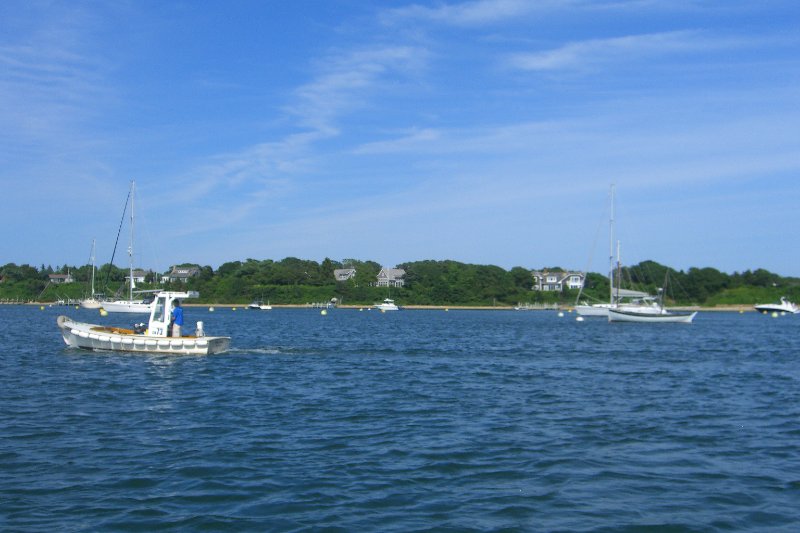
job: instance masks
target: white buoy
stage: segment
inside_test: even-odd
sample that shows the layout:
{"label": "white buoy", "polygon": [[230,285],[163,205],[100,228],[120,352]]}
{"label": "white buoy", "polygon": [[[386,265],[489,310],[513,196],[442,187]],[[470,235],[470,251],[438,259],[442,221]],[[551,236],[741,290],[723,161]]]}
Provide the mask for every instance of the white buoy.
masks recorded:
{"label": "white buoy", "polygon": [[326,309],[322,309],[320,314],[323,316],[326,316],[327,315],[327,311]]}
{"label": "white buoy", "polygon": [[214,312],[215,310],[216,309],[212,306],[208,308],[209,312]]}
{"label": "white buoy", "polygon": [[40,310],[44,310],[46,308],[44,306],[40,306]]}
{"label": "white buoy", "polygon": [[559,317],[563,317],[564,315],[564,313],[563,312],[559,312],[557,316]]}
{"label": "white buoy", "polygon": [[108,313],[104,308],[100,308],[100,315],[105,317],[106,315],[107,317]]}
{"label": "white buoy", "polygon": [[584,317],[580,316],[577,316],[576,319],[577,322],[582,322],[584,321]]}
{"label": "white buoy", "polygon": [[777,318],[778,317],[778,313],[776,312],[772,312],[772,315],[770,315],[774,318]]}

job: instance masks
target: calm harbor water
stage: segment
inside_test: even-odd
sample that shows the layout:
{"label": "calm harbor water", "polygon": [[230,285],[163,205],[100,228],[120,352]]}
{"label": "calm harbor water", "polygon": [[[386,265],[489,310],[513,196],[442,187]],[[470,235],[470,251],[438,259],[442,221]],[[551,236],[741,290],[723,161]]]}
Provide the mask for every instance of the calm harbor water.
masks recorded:
{"label": "calm harbor water", "polygon": [[203,319],[207,333],[233,336],[231,352],[207,357],[147,356],[84,352],[65,347],[54,322],[59,313],[92,322],[131,325],[135,317],[63,308],[0,305],[0,531],[156,531],[160,530],[269,531],[800,531],[800,317],[771,318],[750,313],[701,313],[692,325],[609,324],[599,319],[577,323],[571,313],[560,319],[555,312],[471,311],[377,311],[276,309],[272,311],[186,308],[187,324]]}

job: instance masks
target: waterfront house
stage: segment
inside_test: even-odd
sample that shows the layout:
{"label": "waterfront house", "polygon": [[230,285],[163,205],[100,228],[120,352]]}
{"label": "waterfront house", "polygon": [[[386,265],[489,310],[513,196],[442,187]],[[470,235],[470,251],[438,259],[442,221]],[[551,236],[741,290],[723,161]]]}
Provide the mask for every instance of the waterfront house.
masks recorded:
{"label": "waterfront house", "polygon": [[177,281],[185,283],[191,278],[199,275],[200,271],[199,266],[173,266],[168,274],[162,277],[162,283],[169,282],[175,282]]}
{"label": "waterfront house", "polygon": [[580,289],[583,285],[586,275],[582,272],[564,271],[532,271],[533,281],[533,290],[542,291],[562,291],[568,289]]}
{"label": "waterfront house", "polygon": [[387,268],[383,267],[377,275],[377,281],[375,285],[379,287],[400,287],[404,286],[404,282],[405,270],[397,268]]}
{"label": "waterfront house", "polygon": [[74,282],[74,280],[70,273],[65,274],[49,274],[49,281],[54,284],[61,284],[70,283]]}
{"label": "waterfront house", "polygon": [[335,281],[339,282],[343,282],[351,279],[355,277],[356,272],[356,268],[346,268],[342,269],[334,269],[334,275]]}
{"label": "waterfront house", "polygon": [[[134,284],[139,283],[144,283],[146,279],[147,272],[143,270],[133,270],[133,280]],[[129,275],[125,277],[125,278],[129,284],[131,276]]]}

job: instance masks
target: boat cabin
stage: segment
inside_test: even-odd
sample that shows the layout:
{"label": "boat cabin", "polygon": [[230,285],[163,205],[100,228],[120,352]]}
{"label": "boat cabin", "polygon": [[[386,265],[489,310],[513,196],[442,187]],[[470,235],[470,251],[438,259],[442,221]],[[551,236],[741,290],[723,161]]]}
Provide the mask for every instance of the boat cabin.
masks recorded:
{"label": "boat cabin", "polygon": [[162,291],[156,294],[155,300],[151,307],[151,311],[148,328],[148,333],[150,336],[163,337],[167,336],[168,327],[171,319],[171,313],[174,301],[199,297],[198,291],[186,291],[182,292],[168,291]]}

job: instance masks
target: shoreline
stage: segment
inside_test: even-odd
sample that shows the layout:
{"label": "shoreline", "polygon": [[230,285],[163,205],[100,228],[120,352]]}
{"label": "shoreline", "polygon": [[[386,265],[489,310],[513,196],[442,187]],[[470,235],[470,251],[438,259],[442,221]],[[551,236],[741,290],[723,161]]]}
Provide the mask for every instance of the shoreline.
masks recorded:
{"label": "shoreline", "polygon": [[[404,310],[437,310],[516,311],[515,306],[486,306],[464,305],[399,305]],[[678,311],[721,312],[756,312],[752,304],[725,304],[716,306],[668,306],[668,309]],[[219,308],[239,310],[258,311],[255,309],[248,309],[248,304],[208,303],[184,303],[183,307],[200,308]],[[75,306],[69,305],[57,304],[53,302],[0,302],[0,305],[17,305],[59,307],[69,308]],[[315,306],[308,304],[271,304],[273,309],[327,309],[324,307]],[[347,304],[333,307],[329,309],[374,309],[374,304],[359,305]],[[570,306],[542,309],[533,308],[522,311],[550,311],[573,312],[574,307]]]}

